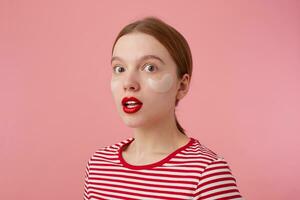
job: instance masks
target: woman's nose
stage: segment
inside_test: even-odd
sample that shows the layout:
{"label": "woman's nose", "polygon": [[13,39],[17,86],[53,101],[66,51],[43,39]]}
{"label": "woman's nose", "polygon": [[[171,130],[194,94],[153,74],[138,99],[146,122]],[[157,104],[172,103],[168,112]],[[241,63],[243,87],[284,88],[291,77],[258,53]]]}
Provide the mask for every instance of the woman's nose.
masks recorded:
{"label": "woman's nose", "polygon": [[124,82],[124,87],[123,85],[125,92],[126,90],[129,91],[135,91],[139,89],[140,87],[139,83],[135,74],[133,72],[132,74],[128,74],[128,75],[125,81]]}

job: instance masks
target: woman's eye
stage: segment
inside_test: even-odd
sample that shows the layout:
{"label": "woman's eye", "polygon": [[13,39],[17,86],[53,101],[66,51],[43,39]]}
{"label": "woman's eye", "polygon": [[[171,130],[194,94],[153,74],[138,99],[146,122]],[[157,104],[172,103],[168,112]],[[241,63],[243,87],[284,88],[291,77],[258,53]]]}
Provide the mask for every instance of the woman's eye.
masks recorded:
{"label": "woman's eye", "polygon": [[124,68],[120,66],[116,65],[118,66],[113,67],[114,72],[119,73],[125,70],[124,69]]}
{"label": "woman's eye", "polygon": [[156,71],[155,70],[156,67],[154,65],[150,64],[146,64],[144,68],[144,69],[148,69],[148,72],[150,69],[150,72]]}

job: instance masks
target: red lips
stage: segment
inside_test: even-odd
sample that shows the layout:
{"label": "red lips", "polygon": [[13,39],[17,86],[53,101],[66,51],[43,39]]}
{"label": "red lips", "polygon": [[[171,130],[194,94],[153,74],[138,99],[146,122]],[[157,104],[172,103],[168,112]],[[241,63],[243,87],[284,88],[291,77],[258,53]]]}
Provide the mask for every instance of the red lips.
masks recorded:
{"label": "red lips", "polygon": [[141,109],[142,106],[142,102],[141,101],[134,97],[124,97],[122,100],[123,110],[124,112],[129,113],[134,113]]}
{"label": "red lips", "polygon": [[124,97],[122,100],[122,105],[123,105],[128,101],[133,101],[137,103],[142,104],[142,102],[136,98],[134,97]]}

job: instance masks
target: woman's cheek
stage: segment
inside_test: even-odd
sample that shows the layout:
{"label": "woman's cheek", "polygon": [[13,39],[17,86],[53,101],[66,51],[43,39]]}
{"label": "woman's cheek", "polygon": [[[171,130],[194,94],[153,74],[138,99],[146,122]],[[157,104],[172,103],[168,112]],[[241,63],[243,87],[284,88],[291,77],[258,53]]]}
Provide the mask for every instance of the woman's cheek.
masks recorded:
{"label": "woman's cheek", "polygon": [[155,92],[160,93],[164,93],[168,92],[171,88],[173,84],[174,80],[173,76],[171,74],[167,73],[162,76],[161,79],[148,78],[147,81],[147,85]]}
{"label": "woman's cheek", "polygon": [[112,79],[111,82],[111,90],[113,93],[117,91],[117,90],[121,85],[121,80],[117,79]]}

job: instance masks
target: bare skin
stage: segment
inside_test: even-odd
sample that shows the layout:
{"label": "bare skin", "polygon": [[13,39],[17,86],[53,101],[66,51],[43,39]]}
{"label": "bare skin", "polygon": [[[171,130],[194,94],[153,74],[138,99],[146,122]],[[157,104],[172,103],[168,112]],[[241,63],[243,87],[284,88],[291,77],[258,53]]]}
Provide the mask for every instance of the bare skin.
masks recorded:
{"label": "bare skin", "polygon": [[[181,133],[176,126],[175,117],[175,99],[182,99],[187,93],[189,88],[190,78],[187,73],[180,79],[177,78],[176,71],[176,65],[166,48],[153,37],[142,33],[132,33],[121,37],[117,42],[114,48],[113,57],[117,57],[122,59],[112,59],[112,67],[123,68],[122,72],[114,72],[112,76],[112,92],[119,114],[127,126],[132,128],[134,140],[123,150],[122,155],[125,161],[133,165],[145,165],[158,162],[177,149],[185,145],[190,141],[189,137]],[[120,102],[124,96],[135,96],[143,102],[143,107],[137,112],[133,114],[125,113]],[[140,60],[144,55],[155,55],[161,58],[163,62],[154,59]],[[155,70],[148,71],[150,68],[144,67],[149,63],[155,66]],[[167,79],[165,84],[162,78],[168,76],[172,79]]]}
{"label": "bare skin", "polygon": [[154,150],[150,152],[145,152],[137,150],[137,149],[135,145],[139,145],[133,142],[124,149],[123,148],[122,155],[124,160],[129,164],[138,166],[141,165],[146,165],[154,163],[159,161],[163,159],[173,152],[177,149],[185,145],[189,142],[189,138],[181,133],[179,133],[179,138],[174,140],[174,142],[171,142],[171,145],[167,145],[166,148],[161,148],[161,152],[158,150]]}

